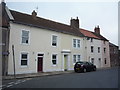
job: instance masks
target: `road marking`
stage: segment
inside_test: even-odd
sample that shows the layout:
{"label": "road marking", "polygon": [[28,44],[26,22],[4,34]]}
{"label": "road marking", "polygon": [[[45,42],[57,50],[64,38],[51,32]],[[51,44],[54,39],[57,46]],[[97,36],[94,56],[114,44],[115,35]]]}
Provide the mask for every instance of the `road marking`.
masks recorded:
{"label": "road marking", "polygon": [[9,85],[6,87],[10,87],[14,85]]}
{"label": "road marking", "polygon": [[9,84],[13,84],[15,82],[9,82],[11,83],[7,83]]}
{"label": "road marking", "polygon": [[4,85],[1,85],[0,88],[8,88],[12,86],[16,85],[20,83],[22,83],[28,80],[31,80],[29,79],[25,80],[18,80],[14,82],[10,82]]}
{"label": "road marking", "polygon": [[24,80],[20,82],[25,82],[27,80]]}

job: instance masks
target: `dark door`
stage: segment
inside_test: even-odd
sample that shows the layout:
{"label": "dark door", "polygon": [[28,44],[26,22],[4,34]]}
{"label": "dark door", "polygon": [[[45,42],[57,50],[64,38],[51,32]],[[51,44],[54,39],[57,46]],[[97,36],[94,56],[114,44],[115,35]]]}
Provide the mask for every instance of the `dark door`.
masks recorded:
{"label": "dark door", "polygon": [[38,72],[42,72],[43,68],[43,57],[38,57]]}

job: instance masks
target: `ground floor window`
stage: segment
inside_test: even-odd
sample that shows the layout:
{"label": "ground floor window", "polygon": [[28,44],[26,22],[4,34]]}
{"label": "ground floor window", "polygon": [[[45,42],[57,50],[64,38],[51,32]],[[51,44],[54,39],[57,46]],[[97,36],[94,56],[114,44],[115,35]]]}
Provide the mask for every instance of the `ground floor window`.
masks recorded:
{"label": "ground floor window", "polygon": [[94,64],[94,58],[91,58],[91,63]]}
{"label": "ground floor window", "polygon": [[27,66],[28,64],[28,53],[21,53],[21,66]]}
{"label": "ground floor window", "polygon": [[105,57],[104,62],[106,65],[107,63],[106,58]]}
{"label": "ground floor window", "polygon": [[57,64],[57,54],[52,54],[52,64],[55,65]]}
{"label": "ground floor window", "polygon": [[80,55],[73,55],[73,63],[75,63],[79,61],[80,61]]}

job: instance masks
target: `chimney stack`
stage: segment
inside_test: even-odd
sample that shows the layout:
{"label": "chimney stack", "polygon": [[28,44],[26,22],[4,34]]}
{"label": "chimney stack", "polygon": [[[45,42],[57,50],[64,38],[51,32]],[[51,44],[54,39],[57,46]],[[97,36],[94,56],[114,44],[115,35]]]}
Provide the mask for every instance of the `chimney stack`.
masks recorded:
{"label": "chimney stack", "polygon": [[78,28],[79,28],[79,21],[78,16],[76,19],[72,19],[71,17],[70,23],[71,27]]}
{"label": "chimney stack", "polygon": [[36,19],[37,13],[36,14],[35,10],[33,10],[32,15],[33,18]]}
{"label": "chimney stack", "polygon": [[94,32],[97,34],[100,34],[100,30],[99,25],[98,26],[94,28]]}

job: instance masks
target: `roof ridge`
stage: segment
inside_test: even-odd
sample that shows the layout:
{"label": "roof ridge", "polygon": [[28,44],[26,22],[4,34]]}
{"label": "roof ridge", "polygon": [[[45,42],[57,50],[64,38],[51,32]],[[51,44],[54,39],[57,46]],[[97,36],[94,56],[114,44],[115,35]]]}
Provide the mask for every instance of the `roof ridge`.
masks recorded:
{"label": "roof ridge", "polygon": [[88,31],[89,32],[93,33],[93,31],[85,30],[87,29],[80,28],[80,30]]}
{"label": "roof ridge", "polygon": [[[70,27],[70,25],[59,22],[48,19],[37,16],[35,16],[39,19],[41,19],[46,20],[50,22],[57,23],[55,24],[60,24]],[[11,11],[23,14],[28,16],[32,16],[32,15],[25,13],[24,13],[17,11],[9,9]]]}

